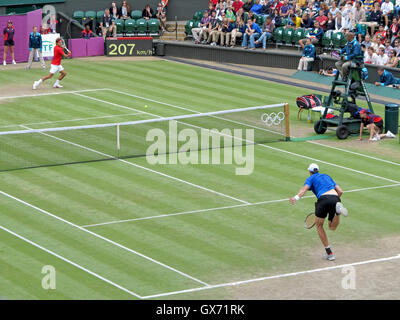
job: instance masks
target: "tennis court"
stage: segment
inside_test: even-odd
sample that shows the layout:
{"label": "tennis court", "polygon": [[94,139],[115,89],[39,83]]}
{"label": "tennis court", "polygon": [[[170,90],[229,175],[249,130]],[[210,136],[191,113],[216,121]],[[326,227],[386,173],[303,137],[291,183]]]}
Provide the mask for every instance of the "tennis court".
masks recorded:
{"label": "tennis court", "polygon": [[[288,142],[258,128],[252,128],[268,138],[254,145],[254,172],[250,175],[235,175],[236,164],[149,164],[145,156],[131,151],[119,158],[112,154],[106,140],[115,143],[114,134],[106,136],[107,127],[98,129],[95,140],[78,130],[64,134],[48,132],[24,135],[23,139],[6,141],[7,148],[18,147],[21,164],[13,158],[0,158],[1,258],[0,297],[12,299],[152,299],[225,299],[253,297],[286,297],[291,285],[291,297],[303,298],[301,289],[295,294],[296,281],[308,282],[308,288],[314,288],[311,278],[320,276],[339,277],[325,297],[350,293],[341,288],[340,270],[349,265],[359,270],[360,281],[368,274],[372,298],[377,298],[372,289],[379,286],[389,298],[399,298],[395,281],[389,280],[400,260],[399,234],[400,226],[398,196],[400,189],[400,158],[398,141],[382,141],[380,146],[368,151],[353,146],[354,142],[331,145],[316,141]],[[28,90],[41,71],[7,70],[0,78],[2,88],[0,132],[129,122],[275,104],[289,103],[292,132],[305,130],[307,123],[296,119],[295,97],[307,93],[301,89],[165,61],[95,61],[76,59],[64,63],[69,74],[59,92],[46,87],[34,92]],[[311,193],[294,207],[287,201],[304,183],[309,162],[315,162],[346,191],[343,199],[350,212],[336,231],[327,233],[337,258],[334,263],[321,260],[323,252],[316,231],[303,229],[304,216],[313,210],[315,201]],[[245,128],[242,123],[213,118],[201,119],[201,128]],[[54,266],[57,273],[56,290],[44,290],[41,285],[44,265]],[[351,291],[351,296],[362,297],[365,291]],[[384,273],[386,278],[380,278],[376,267]],[[210,150],[198,150],[199,155],[206,153]],[[77,158],[69,159],[75,151]]]}

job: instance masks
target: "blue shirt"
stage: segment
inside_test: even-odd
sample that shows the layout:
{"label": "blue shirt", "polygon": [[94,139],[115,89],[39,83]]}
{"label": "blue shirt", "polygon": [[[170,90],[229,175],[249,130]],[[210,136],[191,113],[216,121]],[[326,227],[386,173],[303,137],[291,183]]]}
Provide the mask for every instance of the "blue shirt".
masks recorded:
{"label": "blue shirt", "polygon": [[262,33],[262,31],[258,24],[254,22],[251,27],[253,31],[254,29],[256,33]]}
{"label": "blue shirt", "polygon": [[35,33],[35,35],[32,31],[29,36],[29,48],[31,49],[33,48],[42,50],[42,38],[40,33],[38,32]]}
{"label": "blue shirt", "polygon": [[312,44],[308,45],[307,44],[304,48],[302,56],[304,56],[308,58],[315,58],[315,52],[316,54],[315,46]]}
{"label": "blue shirt", "polygon": [[251,11],[252,11],[256,14],[260,14],[261,8],[262,10],[263,5],[259,4],[254,4],[251,9]]}
{"label": "blue shirt", "polygon": [[325,193],[330,190],[335,189],[336,185],[336,184],[331,177],[326,174],[314,173],[308,178],[306,180],[304,185],[309,187],[310,190],[315,194],[318,199]]}
{"label": "blue shirt", "polygon": [[354,59],[356,59],[362,62],[363,60],[363,55],[360,44],[359,43],[356,39],[351,40],[353,41],[347,42],[347,43],[345,47],[340,51],[341,54],[345,53],[345,59],[346,61]]}
{"label": "blue shirt", "polygon": [[380,77],[380,81],[379,81],[381,86],[386,86],[394,84],[400,84],[400,79],[395,78],[389,71],[385,70],[384,70],[383,74]]}

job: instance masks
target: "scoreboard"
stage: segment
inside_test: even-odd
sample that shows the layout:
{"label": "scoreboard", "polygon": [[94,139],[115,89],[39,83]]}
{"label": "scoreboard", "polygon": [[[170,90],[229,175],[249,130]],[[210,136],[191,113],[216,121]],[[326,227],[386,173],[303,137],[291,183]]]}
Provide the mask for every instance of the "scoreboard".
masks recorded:
{"label": "scoreboard", "polygon": [[106,38],[106,56],[153,56],[153,37],[122,37],[120,38]]}

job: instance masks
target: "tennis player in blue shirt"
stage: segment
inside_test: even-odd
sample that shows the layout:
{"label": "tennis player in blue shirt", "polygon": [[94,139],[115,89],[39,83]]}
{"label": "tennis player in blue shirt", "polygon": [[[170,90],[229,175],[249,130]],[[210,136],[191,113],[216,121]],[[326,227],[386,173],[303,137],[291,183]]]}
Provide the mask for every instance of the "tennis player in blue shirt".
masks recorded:
{"label": "tennis player in blue shirt", "polygon": [[326,217],[328,216],[329,225],[328,225],[330,230],[335,230],[339,224],[339,215],[347,216],[348,212],[341,202],[340,198],[343,193],[342,189],[334,181],[329,175],[319,173],[319,166],[313,162],[308,168],[310,175],[306,180],[304,185],[295,196],[290,199],[291,204],[295,204],[309,189],[314,193],[318,200],[315,204],[316,227],[320,238],[325,248],[326,252],[324,258],[331,261],[336,259],[330,247],[326,233],[323,226]]}

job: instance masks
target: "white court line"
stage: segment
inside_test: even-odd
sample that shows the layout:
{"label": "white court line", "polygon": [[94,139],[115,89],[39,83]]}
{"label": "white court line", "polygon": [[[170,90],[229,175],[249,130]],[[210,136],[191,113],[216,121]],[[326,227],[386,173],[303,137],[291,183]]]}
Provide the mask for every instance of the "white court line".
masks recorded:
{"label": "white court line", "polygon": [[198,279],[176,269],[172,267],[154,259],[139,252],[124,246],[112,240],[86,229],[71,222],[58,216],[18,198],[11,195],[5,192],[0,190],[0,194],[6,197],[14,200],[24,205],[42,213],[49,216],[54,218],[67,224],[82,231],[107,242],[113,245],[147,260],[185,277],[203,285],[208,286],[208,284]]}
{"label": "white court line", "polygon": [[378,158],[360,153],[344,149],[328,145],[314,141],[306,141],[309,143],[315,144],[321,146],[332,149],[360,156],[374,160],[387,163],[390,164],[400,166],[400,163]]}
{"label": "white court line", "polygon": [[30,123],[16,124],[12,125],[0,126],[0,128],[7,128],[12,127],[23,126],[38,125],[45,124],[60,123],[78,121],[88,120],[99,119],[111,118],[129,116],[135,115],[142,114],[142,112],[135,112],[137,113],[132,113],[116,115],[101,116],[95,117],[78,118],[74,119],[62,120],[52,121],[38,122]]}
{"label": "white court line", "polygon": [[88,92],[101,91],[110,90],[107,88],[99,88],[97,89],[90,89],[71,91],[62,91],[47,93],[31,94],[27,95],[9,96],[0,96],[0,100],[11,99],[21,98],[34,97],[47,96],[65,94],[72,94],[82,92]]}
{"label": "white court line", "polygon": [[[256,144],[256,146],[267,148],[272,150],[289,154],[294,156],[299,157],[313,161],[323,163],[329,165],[361,174],[380,179],[388,181],[396,184],[400,183],[400,181],[390,179],[369,173],[362,171],[339,165],[318,159],[310,157],[300,154],[292,152],[282,149],[274,147],[264,144]],[[136,111],[140,111],[139,110],[125,106],[119,105],[114,103],[84,95],[82,93],[77,95],[84,97],[119,107]],[[251,143],[255,142],[231,136],[232,138]],[[184,122],[180,122],[188,126],[199,128],[201,127],[193,125]],[[161,116],[147,112],[143,112],[150,115],[160,118]],[[142,99],[150,101],[157,102],[157,101],[151,99],[143,98]],[[124,92],[117,91],[112,89],[108,89],[118,93],[122,93]],[[160,102],[159,103],[167,105],[172,106],[172,105]],[[222,133],[220,135],[230,136]],[[198,111],[192,110],[193,112],[198,113]],[[186,111],[191,109],[184,108]],[[140,96],[131,95],[135,97],[139,97]],[[227,120],[222,118],[220,119]],[[177,107],[182,108],[184,107]]]}
{"label": "white court line", "polygon": [[[112,89],[108,89],[108,90],[113,91],[117,93],[149,101],[179,109],[187,111],[196,113],[200,113],[201,112],[195,110],[184,107],[179,106],[155,100],[124,92],[117,90]],[[400,166],[400,163],[394,162],[387,160],[370,156],[355,152],[335,147],[330,146],[320,143],[313,141],[307,141],[307,142],[326,147],[334,149],[340,151],[346,152],[378,161]],[[215,118],[239,124],[248,126],[247,124],[239,122],[233,120],[215,116]],[[253,128],[262,130],[279,134],[279,133],[269,130],[265,128],[254,126],[252,126]]]}
{"label": "white court line", "polygon": [[11,234],[20,239],[56,257],[74,266],[79,269],[84,271],[105,282],[127,293],[140,299],[142,299],[143,298],[139,295],[119,285],[112,281],[105,278],[94,272],[93,272],[86,268],[50,250],[45,248],[34,242],[0,225],[0,229]]}
{"label": "white court line", "polygon": [[[101,223],[86,225],[81,226],[85,228],[107,225],[123,223],[136,221],[156,219],[182,215],[192,214],[212,211],[216,211],[235,208],[241,207],[256,206],[265,204],[282,202],[289,201],[289,198],[284,198],[286,199],[270,200],[246,204],[240,204],[228,206],[224,206],[211,208],[194,210],[168,214],[164,214],[155,216],[151,216],[145,217],[110,221]],[[394,184],[390,185],[362,188],[349,190],[344,190],[344,194],[350,193],[377,189],[400,186],[400,184]],[[315,196],[311,195],[302,197],[303,198],[312,198]]]}
{"label": "white court line", "polygon": [[168,296],[180,294],[184,293],[188,293],[206,290],[240,285],[257,282],[273,279],[277,279],[296,276],[300,275],[309,274],[325,271],[340,269],[350,266],[355,266],[390,261],[400,259],[400,254],[394,256],[363,261],[345,264],[328,267],[320,268],[297,272],[275,275],[246,280],[227,283],[223,283],[215,285],[211,285],[207,287],[200,287],[189,289],[177,291],[163,293],[141,297],[144,299],[148,299]]}

